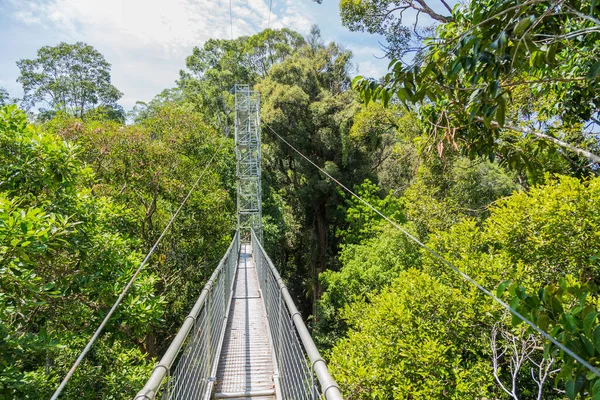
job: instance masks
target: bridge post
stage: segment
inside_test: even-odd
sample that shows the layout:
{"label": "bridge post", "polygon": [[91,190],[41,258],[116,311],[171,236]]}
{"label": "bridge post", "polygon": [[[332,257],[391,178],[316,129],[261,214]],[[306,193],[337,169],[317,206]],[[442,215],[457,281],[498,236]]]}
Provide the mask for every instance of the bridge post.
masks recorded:
{"label": "bridge post", "polygon": [[235,133],[236,155],[237,198],[238,220],[238,228],[240,232],[240,237],[245,241],[250,242],[250,232],[252,228],[261,243],[262,241],[262,209],[261,200],[262,196],[261,181],[260,114],[260,93],[251,90],[249,85],[236,84],[234,88],[235,96]]}
{"label": "bridge post", "polygon": [[212,368],[213,361],[212,354],[213,349],[212,348],[212,322],[211,324],[212,318],[212,294],[211,296],[212,290],[207,293],[206,307],[207,317],[207,324],[205,332],[206,332],[206,343],[208,364],[209,376]]}

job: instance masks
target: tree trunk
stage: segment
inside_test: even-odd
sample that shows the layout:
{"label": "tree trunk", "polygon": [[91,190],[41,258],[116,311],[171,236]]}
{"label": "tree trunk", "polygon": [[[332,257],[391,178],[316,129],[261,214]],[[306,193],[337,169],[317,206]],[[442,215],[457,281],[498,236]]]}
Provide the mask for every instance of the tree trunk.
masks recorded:
{"label": "tree trunk", "polygon": [[317,301],[322,297],[322,288],[319,279],[319,274],[325,271],[326,267],[327,245],[327,226],[326,205],[320,202],[314,206],[315,224],[315,231],[317,239],[317,259],[315,264],[313,280],[313,317],[316,323],[318,321],[317,308]]}
{"label": "tree trunk", "polygon": [[150,333],[145,336],[143,344],[141,347],[143,352],[147,353],[146,359],[150,360],[151,359],[156,357],[159,356],[158,352],[157,339],[155,335]]}

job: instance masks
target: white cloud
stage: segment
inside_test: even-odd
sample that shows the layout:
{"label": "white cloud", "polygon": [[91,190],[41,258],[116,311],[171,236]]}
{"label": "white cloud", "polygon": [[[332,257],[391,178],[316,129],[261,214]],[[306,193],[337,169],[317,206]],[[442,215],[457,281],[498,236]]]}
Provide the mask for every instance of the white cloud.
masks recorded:
{"label": "white cloud", "polygon": [[382,50],[377,46],[368,46],[351,44],[346,47],[353,52],[354,60],[358,64],[358,69],[357,73],[364,76],[375,78],[381,78],[387,71],[387,67],[389,63],[389,59],[382,58],[384,54]]}
{"label": "white cloud", "polygon": [[387,71],[385,66],[380,63],[376,63],[373,61],[364,61],[358,63],[358,73],[364,76],[374,78],[379,78],[383,76]]}
{"label": "white cloud", "polygon": [[[81,37],[86,40],[107,42],[120,47],[157,46],[171,53],[198,43],[210,37],[227,37],[229,32],[229,11],[225,4],[207,0],[126,0],[104,0],[100,2],[96,0],[58,0],[42,1],[38,0],[30,2],[18,2],[18,9],[13,16],[28,24],[41,23],[60,30],[66,35],[72,37]],[[17,5],[17,1],[11,1]]]}
{"label": "white cloud", "polygon": [[[137,100],[147,101],[165,88],[173,86],[180,69],[185,68],[185,58],[190,55],[194,46],[200,46],[210,38],[230,39],[230,0],[12,0],[0,0],[0,14],[28,30],[49,37],[41,43],[54,45],[59,41],[73,42],[83,41],[97,48],[112,65],[113,82],[124,94],[121,104],[127,109],[131,108]],[[270,18],[272,29],[289,28],[308,35],[312,25],[318,22],[328,38],[335,39],[346,31],[340,24],[336,4],[319,5],[311,0],[274,0]],[[232,0],[233,28],[234,37],[253,34],[266,28],[269,20],[269,0]],[[348,46],[355,54],[361,73],[379,75],[379,61],[373,58],[371,48],[352,45],[352,40]],[[34,47],[26,51],[30,58],[39,46],[39,39]],[[0,35],[4,29],[0,25]]]}
{"label": "white cloud", "polygon": [[[230,23],[229,4],[227,0],[38,0],[24,2],[17,0],[8,0],[13,18],[26,25],[39,25],[59,33],[60,40],[71,41],[84,41],[98,48],[113,65],[113,82],[125,95],[121,102],[128,109],[138,100],[146,101],[166,87],[173,86],[179,70],[185,67],[185,57],[190,54],[193,46],[200,46],[209,38],[230,38]],[[233,12],[233,36],[250,35],[266,27],[269,14],[268,4],[261,0],[250,0],[242,5],[234,1]],[[147,80],[148,90],[144,90],[140,82],[141,77]],[[271,22],[277,22],[277,16],[271,15]]]}
{"label": "white cloud", "polygon": [[311,26],[318,22],[315,17],[301,8],[301,3],[297,1],[286,1],[283,10],[284,12],[274,22],[272,17],[272,26],[275,28],[280,29],[285,27],[299,32],[303,34],[309,34]]}

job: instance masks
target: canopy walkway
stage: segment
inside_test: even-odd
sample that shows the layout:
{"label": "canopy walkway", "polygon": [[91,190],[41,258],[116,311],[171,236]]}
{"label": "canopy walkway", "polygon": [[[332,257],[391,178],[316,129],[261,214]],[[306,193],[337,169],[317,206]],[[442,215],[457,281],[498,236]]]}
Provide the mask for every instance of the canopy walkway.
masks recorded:
{"label": "canopy walkway", "polygon": [[136,400],[165,399],[207,400],[213,398],[266,400],[271,399],[295,400],[316,399],[341,400],[342,396],[315,344],[280,275],[262,246],[261,176],[259,94],[249,90],[249,85],[235,85],[235,136],[236,144],[238,228],[230,245],[180,329],[144,387],[136,396]]}

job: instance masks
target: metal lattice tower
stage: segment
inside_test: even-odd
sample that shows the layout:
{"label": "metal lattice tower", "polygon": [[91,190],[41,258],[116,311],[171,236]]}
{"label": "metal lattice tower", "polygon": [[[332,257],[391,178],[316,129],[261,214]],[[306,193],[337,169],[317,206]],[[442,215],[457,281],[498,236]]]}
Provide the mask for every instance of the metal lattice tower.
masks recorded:
{"label": "metal lattice tower", "polygon": [[242,240],[250,240],[250,232],[252,228],[262,243],[261,167],[260,130],[260,92],[250,90],[250,86],[238,84],[234,86],[235,94],[235,134],[237,170],[237,194],[238,226]]}

